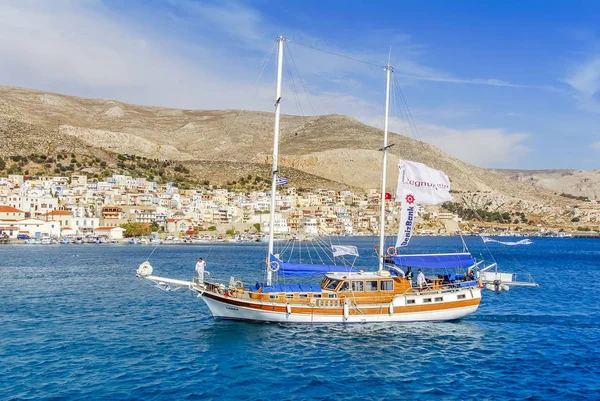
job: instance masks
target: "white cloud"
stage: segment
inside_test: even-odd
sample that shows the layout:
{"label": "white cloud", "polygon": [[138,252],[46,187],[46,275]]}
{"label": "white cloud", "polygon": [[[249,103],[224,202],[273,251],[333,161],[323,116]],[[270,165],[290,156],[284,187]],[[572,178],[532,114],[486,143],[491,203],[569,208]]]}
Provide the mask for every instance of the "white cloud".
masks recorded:
{"label": "white cloud", "polygon": [[[238,60],[239,76],[230,76],[222,73],[225,60],[216,49],[193,45],[194,57],[201,59],[202,63],[195,62],[184,55],[170,50],[171,43],[160,38],[138,32],[117,18],[98,1],[55,1],[47,8],[48,3],[32,1],[14,2],[0,4],[0,56],[4,62],[0,64],[0,77],[4,77],[2,84],[30,87],[84,96],[107,97],[134,103],[186,108],[232,108],[265,109],[272,105],[273,91],[263,87],[253,88],[253,82],[258,66],[245,65],[247,59]],[[191,44],[177,43],[178,47],[191,48]]]}
{"label": "white cloud", "polygon": [[568,74],[564,81],[577,91],[576,98],[579,108],[586,111],[595,112],[600,112],[600,101],[597,97],[600,91],[600,56],[595,56],[587,61],[572,68]]}
{"label": "white cloud", "polygon": [[[524,143],[531,135],[527,133],[512,133],[500,128],[459,129],[419,122],[415,122],[418,132],[413,130],[406,121],[394,117],[389,120],[390,131],[407,136],[428,143],[457,158],[470,164],[486,168],[511,166],[520,158],[528,154],[531,150]],[[381,128],[383,119],[381,116],[376,118],[367,118],[361,119],[366,123]]]}
{"label": "white cloud", "polygon": [[591,148],[595,150],[599,150],[600,152],[600,141],[598,141],[596,142],[591,144]]}
{"label": "white cloud", "polygon": [[[239,3],[207,4],[183,0],[169,0],[169,14],[179,27],[194,29],[194,41],[166,33],[168,29],[144,25],[144,20],[128,20],[127,16],[116,15],[99,0],[56,0],[51,2],[28,0],[11,0],[0,3],[0,84],[22,86],[82,96],[111,98],[133,103],[183,108],[272,110],[274,94],[274,67],[267,68],[258,87],[254,83],[262,56],[272,46],[276,31],[282,27],[273,26],[258,12]],[[297,45],[301,43],[357,59],[370,61],[387,60],[387,49],[367,50],[359,43],[351,43],[344,50],[302,32],[291,31],[289,44],[296,64],[308,86],[312,105],[319,114],[338,113],[358,117],[377,126],[381,126],[384,72],[373,67]],[[462,130],[418,123],[423,139],[468,162],[482,166],[492,166],[510,162],[529,150],[522,144],[529,134],[509,133],[501,129]],[[425,65],[419,61],[425,49],[405,35],[385,35],[392,40],[394,52],[402,55],[395,64],[395,72],[415,79],[453,83],[516,87],[524,86],[494,79],[460,79],[440,70]],[[287,76],[284,113],[297,113]],[[303,114],[313,114],[305,95],[300,93]],[[296,80],[296,89],[302,93],[302,84]],[[396,132],[404,132],[398,125]]]}
{"label": "white cloud", "polygon": [[482,129],[472,129],[462,130],[425,124],[420,130],[424,141],[430,143],[453,156],[468,163],[482,167],[498,167],[509,166],[530,152],[529,148],[522,143],[531,136],[527,133],[510,133],[503,129],[496,128]]}

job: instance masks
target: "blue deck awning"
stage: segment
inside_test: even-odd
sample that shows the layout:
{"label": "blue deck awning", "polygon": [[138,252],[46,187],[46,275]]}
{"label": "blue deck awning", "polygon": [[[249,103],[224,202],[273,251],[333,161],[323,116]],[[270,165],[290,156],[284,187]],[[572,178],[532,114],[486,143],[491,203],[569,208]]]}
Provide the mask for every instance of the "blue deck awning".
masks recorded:
{"label": "blue deck awning", "polygon": [[359,272],[359,270],[350,266],[333,265],[323,264],[314,264],[298,263],[284,262],[272,255],[271,254],[270,261],[279,263],[279,270],[277,273],[286,277],[297,276],[308,276],[336,272],[346,273],[355,272]]}
{"label": "blue deck awning", "polygon": [[449,268],[470,267],[476,263],[470,253],[453,253],[451,254],[430,254],[408,255],[402,255],[394,256],[393,259],[395,264],[401,266],[409,266],[415,268]]}
{"label": "blue deck awning", "polygon": [[323,291],[318,284],[278,284],[276,285],[266,286],[262,287],[263,293],[284,292],[315,292],[319,293]]}

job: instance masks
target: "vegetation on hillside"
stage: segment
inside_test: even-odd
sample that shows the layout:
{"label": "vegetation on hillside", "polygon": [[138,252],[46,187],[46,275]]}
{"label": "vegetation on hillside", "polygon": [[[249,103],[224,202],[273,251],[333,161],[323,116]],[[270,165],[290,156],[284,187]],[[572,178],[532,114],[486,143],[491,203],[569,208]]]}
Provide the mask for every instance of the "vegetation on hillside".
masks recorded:
{"label": "vegetation on hillside", "polygon": [[[182,189],[190,189],[211,186],[210,180],[197,177],[182,163],[166,160],[152,159],[137,155],[117,154],[114,160],[103,160],[97,157],[64,152],[53,155],[34,153],[26,156],[20,155],[13,155],[5,159],[0,157],[0,175],[18,174],[28,176],[59,176],[84,175],[93,180],[99,180],[116,174],[129,175],[135,178],[144,178],[162,184],[170,182]],[[233,181],[229,181],[221,187],[234,191],[241,191],[264,190],[270,188],[270,180],[256,175],[249,174]]]}
{"label": "vegetation on hillside", "polygon": [[159,230],[159,226],[155,223],[150,224],[138,223],[127,223],[121,225],[121,228],[125,229],[124,235],[128,237],[136,236],[145,236],[149,235],[153,232],[157,232]]}
{"label": "vegetation on hillside", "polygon": [[510,224],[529,223],[524,212],[508,212],[492,211],[481,209],[472,209],[456,202],[446,202],[442,204],[442,208],[457,215],[464,220],[477,220],[483,222],[496,222],[502,224]]}
{"label": "vegetation on hillside", "polygon": [[589,201],[589,198],[585,196],[577,196],[565,193],[561,193],[560,196],[567,198],[576,200],[585,201],[585,202]]}

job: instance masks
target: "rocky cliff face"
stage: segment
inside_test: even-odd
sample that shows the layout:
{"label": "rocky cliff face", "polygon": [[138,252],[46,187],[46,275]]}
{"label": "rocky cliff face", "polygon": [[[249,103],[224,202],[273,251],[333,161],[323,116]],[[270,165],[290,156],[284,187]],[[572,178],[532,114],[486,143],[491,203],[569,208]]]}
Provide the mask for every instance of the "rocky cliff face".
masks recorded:
{"label": "rocky cliff face", "polygon": [[[258,170],[268,172],[272,145],[273,114],[235,110],[181,110],[131,105],[111,100],[81,98],[12,87],[0,87],[0,155],[43,153],[60,150],[76,153],[93,153],[107,158],[118,153],[139,155],[155,159],[167,159],[184,163],[193,171],[200,171],[211,176],[211,182],[231,180]],[[381,130],[365,125],[350,117],[337,115],[303,117],[282,116],[280,150],[282,167],[287,169],[291,185],[307,187],[354,188],[367,189],[379,187],[382,137]],[[397,178],[397,162],[401,159],[418,161],[446,172],[450,177],[457,201],[474,202],[500,209],[518,207],[526,212],[558,215],[571,200],[555,195],[553,191],[540,188],[502,174],[469,165],[444,153],[434,146],[392,133],[388,169],[390,173],[388,191],[393,192]]]}

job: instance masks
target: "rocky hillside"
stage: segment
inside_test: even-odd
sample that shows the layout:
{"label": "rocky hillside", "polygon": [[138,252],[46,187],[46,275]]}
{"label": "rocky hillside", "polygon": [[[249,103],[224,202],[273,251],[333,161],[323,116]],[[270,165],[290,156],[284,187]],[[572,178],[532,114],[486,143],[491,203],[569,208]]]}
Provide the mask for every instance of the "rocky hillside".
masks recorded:
{"label": "rocky hillside", "polygon": [[[77,154],[90,153],[107,160],[118,154],[136,155],[150,159],[168,160],[185,165],[192,175],[215,182],[233,181],[260,172],[268,177],[272,140],[273,117],[271,113],[230,110],[182,110],[131,105],[111,100],[81,98],[13,87],[0,87],[0,156],[50,153],[61,150]],[[379,183],[382,132],[347,116],[333,115],[306,117],[283,115],[280,149],[282,167],[290,177],[290,185],[302,187],[357,188],[364,189],[377,188]],[[458,201],[464,201],[473,207],[482,207],[500,210],[515,208],[530,213],[558,215],[571,200],[555,195],[554,191],[541,189],[485,169],[474,167],[448,155],[433,146],[400,135],[392,134],[388,170],[391,174],[388,190],[393,191],[397,177],[396,165],[399,159],[419,161],[449,174]]]}
{"label": "rocky hillside", "polygon": [[492,171],[514,180],[531,186],[546,188],[560,194],[561,193],[572,195],[576,197],[584,197],[593,200],[600,200],[600,171],[596,170],[587,171],[577,170],[507,170],[497,169]]}

